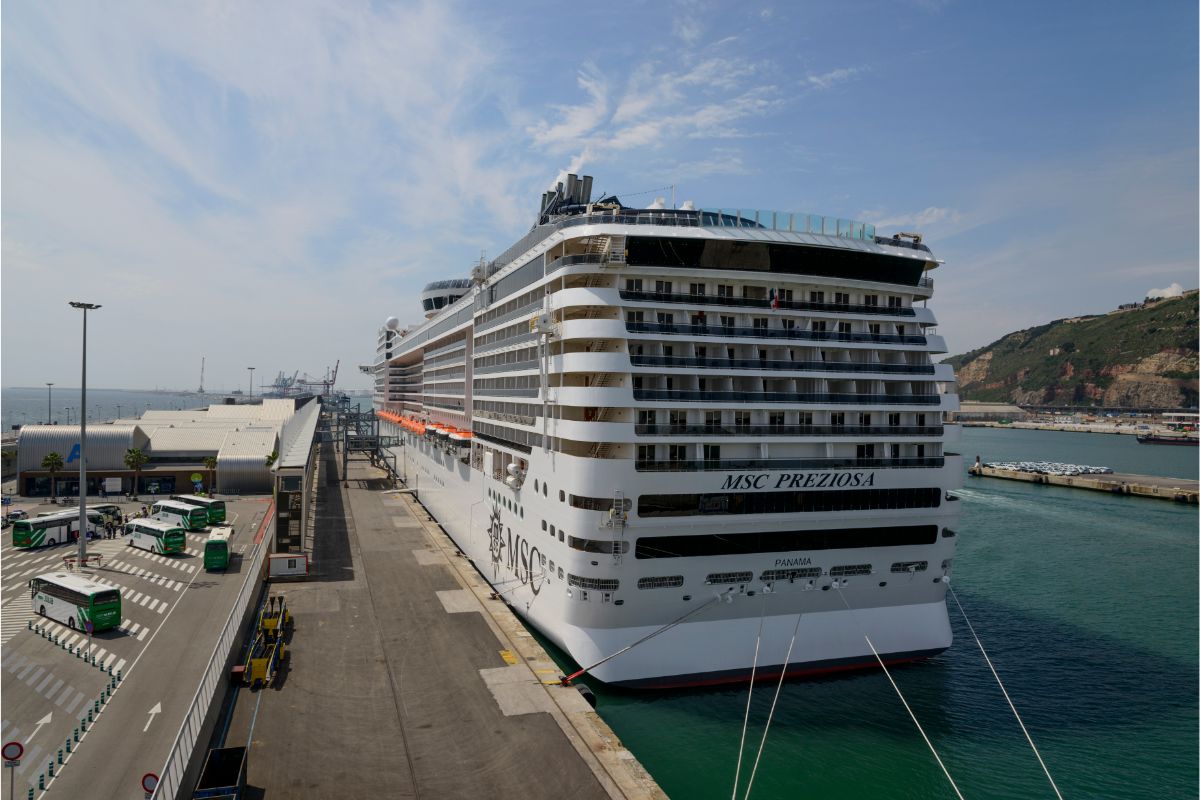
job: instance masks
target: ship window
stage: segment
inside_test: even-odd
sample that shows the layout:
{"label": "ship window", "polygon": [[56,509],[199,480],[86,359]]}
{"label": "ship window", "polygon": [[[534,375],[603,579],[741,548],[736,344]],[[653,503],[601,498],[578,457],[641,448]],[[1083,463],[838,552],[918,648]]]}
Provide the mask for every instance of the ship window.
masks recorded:
{"label": "ship window", "polygon": [[706,293],[706,285],[703,283],[691,283],[689,286],[689,291],[691,295],[704,296]]}
{"label": "ship window", "polygon": [[639,559],[741,555],[747,554],[928,544],[932,544],[936,539],[937,525],[882,527],[793,531],[777,531],[731,534],[691,534],[672,536],[641,537],[636,542],[635,557]]}
{"label": "ship window", "polygon": [[824,291],[810,291],[809,301],[813,303],[824,303]]}
{"label": "ship window", "polygon": [[845,426],[845,412],[832,412],[830,415],[830,422],[831,426]]}
{"label": "ship window", "polygon": [[903,304],[901,298],[897,296],[888,296],[888,308],[901,308]]}
{"label": "ship window", "polygon": [[757,317],[753,319],[753,328],[756,330],[765,330],[768,326],[768,319],[764,317]]}
{"label": "ship window", "polygon": [[556,529],[555,525],[551,524],[550,523],[549,529],[550,535],[553,537],[556,533]]}
{"label": "ship window", "polygon": [[673,576],[661,576],[640,578],[637,583],[637,588],[640,590],[646,589],[677,588],[683,586],[685,578],[681,575],[675,575]]}
{"label": "ship window", "polygon": [[[713,514],[768,514],[940,508],[941,492],[935,488],[898,488],[894,489],[863,489],[800,491],[774,491],[743,493],[725,493],[641,495],[638,499],[638,513],[640,517],[671,517]],[[798,474],[795,480],[801,485],[805,481]]]}
{"label": "ship window", "polygon": [[768,424],[772,426],[779,427],[785,425],[785,414],[782,412],[771,412],[768,416]]}
{"label": "ship window", "polygon": [[558,579],[562,580],[564,575],[562,567],[558,567],[557,571],[557,575]]}
{"label": "ship window", "polygon": [[[569,497],[569,504],[573,507],[588,510],[610,511],[616,503],[615,498],[607,497],[602,498],[578,496],[572,494]],[[623,511],[629,511],[632,507],[632,500],[629,498],[624,498],[622,504]]]}
{"label": "ship window", "polygon": [[870,294],[863,297],[864,305],[871,307],[877,307],[879,304],[879,296],[875,294]]}
{"label": "ship window", "polygon": [[[568,585],[590,590],[614,592],[619,589],[619,580],[613,579],[594,578],[583,576],[578,576],[568,572],[567,577]],[[586,594],[582,594],[582,599],[586,599]]]}
{"label": "ship window", "polygon": [[730,298],[734,297],[734,287],[731,285],[718,284],[717,287],[717,296],[722,297]]}
{"label": "ship window", "polygon": [[842,321],[838,323],[838,332],[842,334],[847,334],[851,333],[851,323],[846,321]]}
{"label": "ship window", "polygon": [[739,571],[737,572],[731,572],[715,573],[707,575],[705,582],[707,584],[736,584],[747,583],[753,579],[753,573],[748,571]]}
{"label": "ship window", "polygon": [[571,535],[567,539],[567,543],[570,548],[585,552],[609,555],[616,554],[623,554],[629,552],[629,541],[596,540],[580,538]]}
{"label": "ship window", "polygon": [[875,446],[872,442],[871,444],[860,444],[856,446],[856,457],[861,460],[864,459],[875,459]]}
{"label": "ship window", "polygon": [[543,483],[543,494],[544,496],[548,496],[548,484]]}
{"label": "ship window", "polygon": [[560,542],[564,542],[565,536],[564,532],[560,530],[557,535]]}
{"label": "ship window", "polygon": [[644,312],[640,311],[626,311],[626,322],[631,323],[642,323],[644,320]]}
{"label": "ship window", "polygon": [[834,297],[834,303],[841,305],[848,305],[850,301],[849,294],[844,292],[835,292]]}
{"label": "ship window", "polygon": [[805,567],[804,568],[784,569],[766,570],[760,576],[760,580],[764,582],[769,582],[786,580],[790,581],[798,579],[811,579],[819,577],[823,573],[820,567]]}
{"label": "ship window", "polygon": [[659,325],[673,325],[674,317],[673,313],[667,312],[657,312],[657,320]]}
{"label": "ship window", "polygon": [[781,322],[782,328],[785,330],[795,330],[795,319],[782,319]]}
{"label": "ship window", "polygon": [[897,427],[900,425],[901,417],[900,413],[889,413],[888,418],[888,425],[891,427]]}
{"label": "ship window", "polygon": [[541,519],[541,530],[546,531],[548,526],[547,521],[543,519],[542,521]]}
{"label": "ship window", "polygon": [[534,492],[536,493],[538,490],[538,481],[539,480],[535,479],[534,484]]}
{"label": "ship window", "polygon": [[643,281],[639,278],[626,278],[626,291],[641,292],[643,289]]}
{"label": "ship window", "polygon": [[881,327],[880,323],[868,323],[868,332],[873,335],[879,335],[881,332]]}
{"label": "ship window", "polygon": [[814,320],[811,324],[811,330],[814,332],[826,332],[826,322],[823,320]]}
{"label": "ship window", "polygon": [[841,577],[861,575],[870,575],[873,567],[869,564],[858,564],[856,565],[842,565],[831,567],[828,574],[832,577]]}
{"label": "ship window", "polygon": [[670,294],[672,291],[672,282],[659,280],[655,285],[655,291],[658,293]]}
{"label": "ship window", "polygon": [[563,490],[559,490],[559,498],[560,502],[565,502],[565,491]]}
{"label": "ship window", "polygon": [[927,570],[928,566],[928,561],[908,561],[906,562],[897,562],[892,564],[890,570],[893,573],[913,573]]}
{"label": "ship window", "polygon": [[749,426],[751,423],[751,412],[745,411],[736,411],[734,414],[734,420],[735,426],[741,428]]}
{"label": "ship window", "polygon": [[722,328],[731,329],[735,326],[735,317],[730,315],[720,315],[720,322]]}

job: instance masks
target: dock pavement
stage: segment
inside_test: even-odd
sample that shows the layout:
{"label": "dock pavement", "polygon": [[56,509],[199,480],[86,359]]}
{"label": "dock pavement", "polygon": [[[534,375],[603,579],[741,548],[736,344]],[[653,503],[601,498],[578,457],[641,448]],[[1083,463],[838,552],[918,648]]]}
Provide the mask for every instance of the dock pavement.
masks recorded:
{"label": "dock pavement", "polygon": [[253,691],[243,688],[236,696],[223,744],[248,747],[248,797],[510,798],[666,798],[663,792],[574,687],[557,686],[559,670],[507,606],[491,597],[491,589],[419,505],[407,495],[383,492],[390,485],[382,472],[362,462],[351,462],[345,482],[338,474],[340,455],[322,444],[314,542],[315,574],[304,582],[270,585],[271,595],[283,595],[294,618],[286,667],[273,687]]}

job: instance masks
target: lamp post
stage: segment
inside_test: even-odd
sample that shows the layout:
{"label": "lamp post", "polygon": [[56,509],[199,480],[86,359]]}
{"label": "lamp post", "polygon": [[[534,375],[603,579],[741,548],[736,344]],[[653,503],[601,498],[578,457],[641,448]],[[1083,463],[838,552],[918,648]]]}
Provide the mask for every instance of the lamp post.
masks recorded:
{"label": "lamp post", "polygon": [[52,417],[51,406],[52,389],[51,387],[55,384],[52,382],[47,382],[48,392],[47,419],[47,425],[51,424]]}
{"label": "lamp post", "polygon": [[117,414],[117,418],[120,419],[121,417],[121,412],[122,404],[116,404]]}
{"label": "lamp post", "polygon": [[69,407],[64,407],[64,412],[66,416],[66,424],[70,426],[71,418],[70,420],[71,410]]}
{"label": "lamp post", "polygon": [[249,395],[251,399],[253,396],[253,373],[256,367],[246,367],[250,372],[250,391]]}
{"label": "lamp post", "polygon": [[100,305],[70,300],[70,307],[83,310],[81,374],[80,433],[79,478],[79,513],[78,552],[77,568],[82,569],[86,558],[87,520],[86,506],[87,500],[86,455],[86,329],[87,311],[99,309]]}

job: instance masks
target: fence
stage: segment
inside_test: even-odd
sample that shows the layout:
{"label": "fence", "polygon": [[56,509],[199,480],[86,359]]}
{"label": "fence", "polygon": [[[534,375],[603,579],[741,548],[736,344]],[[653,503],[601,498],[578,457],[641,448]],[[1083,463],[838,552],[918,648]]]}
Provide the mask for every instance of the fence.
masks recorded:
{"label": "fence", "polygon": [[[261,578],[264,558],[271,545],[267,538],[260,542],[252,557],[245,581],[226,622],[162,770],[159,783],[153,795],[153,800],[174,800],[178,797],[190,797],[191,789],[185,785],[196,744],[200,741],[217,689],[228,681],[227,664],[230,653],[240,642],[244,625],[246,611],[262,586]],[[268,511],[263,524],[269,523],[274,511],[273,505]]]}

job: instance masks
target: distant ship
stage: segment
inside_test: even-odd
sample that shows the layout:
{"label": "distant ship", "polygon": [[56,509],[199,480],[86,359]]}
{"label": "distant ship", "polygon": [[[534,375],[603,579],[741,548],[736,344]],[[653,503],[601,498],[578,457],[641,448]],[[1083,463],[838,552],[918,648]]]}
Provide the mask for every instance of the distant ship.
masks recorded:
{"label": "distant ship", "polygon": [[1179,446],[1195,446],[1200,445],[1200,438],[1181,434],[1177,435],[1155,434],[1146,434],[1136,436],[1138,442],[1142,444],[1172,445]]}
{"label": "distant ship", "polygon": [[420,499],[506,603],[603,682],[638,688],[693,686],[875,666],[927,657],[943,651],[953,641],[944,598],[955,551],[963,463],[949,448],[960,432],[942,418],[959,407],[952,368],[933,359],[947,351],[926,301],[934,288],[926,273],[940,264],[916,234],[878,237],[870,224],[786,212],[625,207],[615,196],[591,202],[591,178],[572,176],[544,195],[535,227],[497,259],[474,268],[470,279],[438,281],[421,292],[426,323],[406,331],[393,316],[379,329],[373,367],[380,432],[403,443],[390,451]]}

